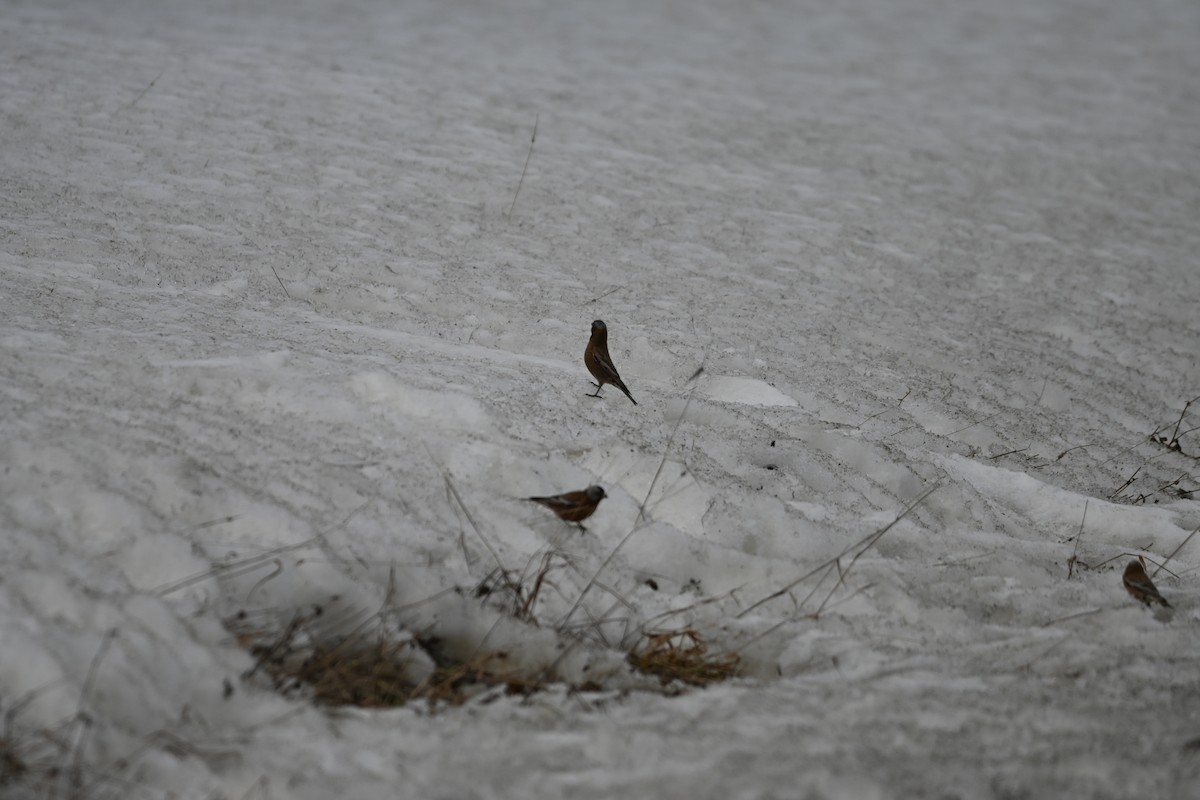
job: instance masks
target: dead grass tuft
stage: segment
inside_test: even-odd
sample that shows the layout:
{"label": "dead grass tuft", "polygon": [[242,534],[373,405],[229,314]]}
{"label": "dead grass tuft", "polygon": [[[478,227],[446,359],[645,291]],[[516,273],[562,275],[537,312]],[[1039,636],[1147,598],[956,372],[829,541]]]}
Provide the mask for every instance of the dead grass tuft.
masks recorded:
{"label": "dead grass tuft", "polygon": [[736,675],[740,664],[740,658],[735,652],[709,656],[704,640],[695,629],[688,628],[680,630],[644,633],[642,642],[630,651],[628,658],[633,667],[641,672],[658,677],[664,684],[678,681],[694,686],[705,686],[726,680]]}
{"label": "dead grass tuft", "polygon": [[290,681],[295,687],[306,686],[311,691],[315,702],[321,705],[349,705],[368,708],[403,706],[412,696],[414,687],[409,676],[411,643],[380,641],[371,643],[342,641],[329,645],[314,643],[311,648],[311,654],[292,669],[283,668],[272,671],[276,680]]}
{"label": "dead grass tuft", "polygon": [[266,625],[249,623],[243,615],[226,620],[226,625],[235,635],[237,641],[256,657],[255,665],[244,677],[251,677],[260,672],[269,676],[275,689],[283,694],[306,693],[319,705],[351,705],[363,707],[390,707],[404,704],[409,700],[415,688],[411,667],[413,642],[394,640],[382,635],[379,626],[360,627],[343,636],[331,637],[315,629],[318,614],[297,614],[282,630]]}
{"label": "dead grass tuft", "polygon": [[431,678],[417,687],[414,696],[427,700],[431,706],[443,704],[456,706],[488,689],[502,687],[505,694],[527,696],[546,689],[546,684],[541,681],[503,672],[496,662],[504,661],[504,653],[494,653],[478,657],[466,663],[437,668]]}
{"label": "dead grass tuft", "polygon": [[277,692],[309,696],[317,705],[374,708],[398,707],[417,700],[426,700],[432,708],[442,705],[456,706],[489,689],[501,687],[506,694],[528,695],[546,688],[542,681],[504,671],[505,653],[487,653],[461,663],[442,663],[423,679],[417,678],[421,671],[414,668],[414,653],[436,651],[437,647],[426,648],[420,640],[397,640],[388,636],[382,625],[362,626],[346,635],[331,637],[313,628],[314,616],[301,614],[283,629],[271,632],[261,627],[239,627],[238,618],[227,622],[238,642],[256,656],[256,665],[246,674],[248,678],[261,671],[269,676]]}
{"label": "dead grass tuft", "polygon": [[19,752],[17,743],[7,738],[0,738],[0,788],[25,776],[29,769]]}
{"label": "dead grass tuft", "polygon": [[16,718],[29,703],[56,684],[52,683],[28,693],[11,705],[0,702],[0,706],[7,706],[3,719],[3,728],[0,732],[0,797],[52,796],[65,778],[71,778],[65,782],[73,787],[82,784],[85,768],[76,763],[74,770],[71,735],[87,723],[84,715],[76,715],[55,726],[32,728],[17,724]]}
{"label": "dead grass tuft", "polygon": [[539,567],[529,586],[523,577],[508,570],[497,567],[477,584],[473,592],[475,597],[492,599],[493,605],[516,619],[538,626],[539,622],[533,612],[542,589],[548,583],[547,578],[554,566],[556,558],[563,559],[554,552],[547,552],[542,555]]}

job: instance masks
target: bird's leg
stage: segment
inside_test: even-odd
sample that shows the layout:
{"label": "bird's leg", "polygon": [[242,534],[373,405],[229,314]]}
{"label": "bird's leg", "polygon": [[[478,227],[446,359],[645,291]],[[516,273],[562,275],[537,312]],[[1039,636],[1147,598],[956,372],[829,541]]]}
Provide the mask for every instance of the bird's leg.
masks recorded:
{"label": "bird's leg", "polygon": [[594,383],[593,384],[596,388],[596,392],[593,394],[586,394],[586,396],[597,398],[602,398],[600,391],[603,385]]}

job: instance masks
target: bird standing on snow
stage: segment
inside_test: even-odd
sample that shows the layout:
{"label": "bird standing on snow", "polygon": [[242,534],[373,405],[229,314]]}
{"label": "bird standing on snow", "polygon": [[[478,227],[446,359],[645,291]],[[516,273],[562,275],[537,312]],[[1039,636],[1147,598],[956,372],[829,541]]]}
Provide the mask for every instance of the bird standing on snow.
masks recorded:
{"label": "bird standing on snow", "polygon": [[1129,594],[1137,600],[1149,606],[1156,602],[1161,604],[1165,607],[1171,606],[1161,595],[1146,572],[1140,557],[1139,559],[1131,561],[1126,568],[1123,575],[1123,583]]}
{"label": "bird standing on snow", "polygon": [[553,496],[533,497],[525,498],[531,501],[536,502],[549,508],[562,520],[578,524],[583,529],[581,522],[591,516],[596,510],[600,501],[606,498],[606,493],[600,485],[592,485],[585,489]]}
{"label": "bird standing on snow", "polygon": [[621,390],[633,403],[637,405],[629,390],[622,381],[610,357],[607,346],[607,329],[605,323],[599,319],[592,323],[591,334],[584,356],[584,363],[597,382],[596,386],[597,390],[593,397],[600,397],[600,391],[604,384],[612,384]]}

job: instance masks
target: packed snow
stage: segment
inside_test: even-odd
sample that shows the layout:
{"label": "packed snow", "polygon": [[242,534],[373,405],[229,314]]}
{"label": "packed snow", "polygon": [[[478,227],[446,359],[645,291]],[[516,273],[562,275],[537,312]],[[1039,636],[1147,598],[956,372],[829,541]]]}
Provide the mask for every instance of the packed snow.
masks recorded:
{"label": "packed snow", "polygon": [[[0,796],[116,798],[1025,798],[1200,797],[1200,502],[1200,275],[1200,6],[1188,0],[923,0],[771,3],[358,0],[260,3],[114,1],[0,4],[0,758]],[[488,658],[545,686],[527,697],[486,689],[460,706],[329,707],[266,679],[238,619],[273,631],[320,608],[318,631],[336,639],[381,609],[417,683],[442,659]],[[647,631],[694,630],[714,656],[737,654],[739,676],[704,688],[662,685],[625,658]],[[607,322],[610,354],[639,405],[608,385],[597,399],[581,358],[593,319]],[[583,531],[526,499],[594,485],[608,493]],[[547,567],[529,621],[503,609],[494,582],[505,573],[529,585]],[[1171,608],[1145,608],[1126,593],[1120,574],[1141,555]]]}

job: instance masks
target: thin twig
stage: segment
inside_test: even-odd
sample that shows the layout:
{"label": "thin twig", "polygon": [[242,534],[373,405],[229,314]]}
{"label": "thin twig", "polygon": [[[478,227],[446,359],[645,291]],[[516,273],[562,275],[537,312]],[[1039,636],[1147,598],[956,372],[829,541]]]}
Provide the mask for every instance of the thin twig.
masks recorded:
{"label": "thin twig", "polygon": [[101,644],[92,660],[82,688],[77,709],[77,716],[82,715],[94,685],[97,671],[100,664],[118,633],[115,627],[106,632]]}
{"label": "thin twig", "polygon": [[1170,439],[1166,444],[1170,447],[1178,448],[1179,429],[1186,414],[1193,403],[1200,399],[1200,395],[1195,398],[1186,401],[1184,406],[1176,423]]}
{"label": "thin twig", "polygon": [[340,561],[326,539],[327,535],[347,524],[354,516],[372,501],[368,500],[351,511],[339,522],[310,538],[294,544],[277,547],[260,554],[224,564],[215,565],[210,569],[158,587],[151,591],[157,596],[162,597],[212,577],[222,576],[229,577],[239,577],[275,560],[280,554],[317,545],[323,548],[328,556],[335,561]]}
{"label": "thin twig", "polygon": [[497,551],[485,537],[469,511],[450,478],[449,474],[444,472],[443,477],[448,493],[456,502],[480,540],[491,554],[503,574],[507,576],[508,572]]}
{"label": "thin twig", "polygon": [[212,577],[223,576],[236,577],[255,570],[268,563],[273,562],[278,554],[307,547],[313,546],[319,539],[315,536],[311,538],[295,544],[282,546],[258,555],[225,564],[214,565],[211,569],[158,587],[151,591],[155,596],[162,597]]}
{"label": "thin twig", "polygon": [[[785,618],[744,642],[740,643],[737,647],[729,652],[739,653],[743,652],[750,646],[786,625],[798,620],[790,618]],[[859,594],[873,587],[873,583],[857,589],[848,596],[829,606],[831,609],[843,604]],[[815,613],[800,618],[817,619]]]}
{"label": "thin twig", "polygon": [[[645,621],[638,631],[638,639],[648,629],[662,626],[663,622],[668,618],[693,611],[699,607],[720,602],[727,598],[735,599],[734,594],[745,586],[743,585],[730,590],[723,595],[706,597],[686,606],[661,613]],[[626,647],[624,640],[621,647]]]}
{"label": "thin twig", "polygon": [[943,435],[948,438],[964,431],[987,422],[999,415],[1003,411],[998,411],[975,422]]}
{"label": "thin twig", "polygon": [[214,526],[231,523],[238,519],[238,515],[231,515],[222,518],[201,522],[179,531],[176,535],[181,535]]}
{"label": "thin twig", "polygon": [[72,750],[71,768],[63,773],[64,779],[69,779],[71,786],[78,787],[82,785],[82,764],[86,735],[91,726],[91,717],[84,710],[91,696],[99,666],[118,633],[116,627],[108,630],[91,662],[81,690],[75,718],[81,724]]}
{"label": "thin twig", "polygon": [[670,449],[679,428],[686,415],[698,386],[695,381],[705,371],[702,363],[695,371],[687,381],[694,384],[689,392],[684,408],[677,419],[668,440],[658,467],[647,490],[646,496],[639,507],[639,520],[645,517],[646,507],[657,482],[666,464]]}
{"label": "thin twig", "polygon": [[995,553],[997,550],[992,550],[951,561],[939,561],[930,566],[937,567],[945,567],[954,566],[987,557]]}
{"label": "thin twig", "polygon": [[899,522],[935,491],[941,486],[940,482],[923,493],[889,524],[877,532],[853,557],[845,570],[840,572],[838,581],[818,608],[813,614],[813,618],[818,618],[821,612],[837,590],[844,585],[846,578],[858,560],[875,545],[884,534]]}
{"label": "thin twig", "polygon": [[1137,441],[1132,445],[1123,449],[1112,456],[1099,463],[1097,466],[1104,466],[1119,458],[1127,453],[1135,450],[1140,446],[1147,443],[1157,443],[1155,437],[1157,433],[1161,428],[1157,428],[1151,435],[1139,437]]}
{"label": "thin twig", "polygon": [[1137,475],[1143,467],[1139,466],[1124,483],[1111,494],[1109,495],[1109,499],[1115,499],[1121,492],[1132,484],[1136,479]]}
{"label": "thin twig", "polygon": [[[744,617],[759,607],[786,594],[798,585],[819,572],[825,570],[838,563],[841,558],[861,547],[868,549],[884,534],[912,511],[930,495],[943,485],[939,482],[919,496],[891,522],[883,528],[870,534],[845,548],[837,555],[827,560],[805,574],[778,590],[756,602],[739,613],[736,618]],[[843,580],[839,580],[839,587]]]}
{"label": "thin twig", "polygon": [[[1136,558],[1144,562],[1147,561],[1156,565],[1161,569],[1165,569],[1165,562],[1159,562],[1153,559],[1147,559],[1144,555],[1137,553],[1122,552],[1092,566],[1092,569],[1098,569],[1112,562],[1122,558]],[[1170,570],[1166,570],[1169,575],[1178,579],[1180,576]]]}
{"label": "thin twig", "polygon": [[3,730],[0,734],[0,739],[12,740],[13,736],[14,721],[24,708],[37,699],[46,692],[65,682],[66,678],[58,678],[33,689],[20,696],[5,713]]}
{"label": "thin twig", "polygon": [[132,109],[155,85],[165,72],[163,68],[155,77],[143,90],[141,90],[133,100],[120,110],[125,111]]}
{"label": "thin twig", "polygon": [[276,559],[272,562],[268,562],[274,567],[273,571],[269,573],[256,582],[252,588],[247,593],[245,599],[246,604],[250,603],[255,592],[263,585],[272,580],[282,573],[284,569],[283,563],[281,559]]}
{"label": "thin twig", "polygon": [[1189,541],[1200,531],[1200,527],[1198,527],[1191,532],[1177,548],[1168,555],[1151,576],[1152,577],[1162,570],[1169,561],[1188,544]]}
{"label": "thin twig", "polygon": [[1070,579],[1073,575],[1073,570],[1074,566],[1077,561],[1077,553],[1080,540],[1084,529],[1090,499],[1085,499],[1085,505],[1078,532],[1074,537],[1074,547],[1072,555],[1068,561],[1068,578]]}
{"label": "thin twig", "polygon": [[679,428],[686,415],[698,386],[694,380],[702,374],[704,368],[702,364],[689,379],[693,384],[682,411],[676,421],[669,436],[659,465],[647,490],[646,495],[639,508],[638,518],[631,529],[612,550],[584,587],[567,613],[559,622],[557,627],[561,627],[567,623],[581,604],[585,596],[597,583],[599,577],[633,535],[644,527],[640,524],[645,514],[646,506],[662,471]]}
{"label": "thin twig", "polygon": [[290,293],[289,293],[274,266],[275,265],[268,263],[272,271],[288,299],[291,299]]}
{"label": "thin twig", "polygon": [[1069,448],[1063,451],[1056,457],[1055,462],[1060,460],[1069,453],[1075,450],[1082,449],[1093,446],[1091,443],[1086,445],[1080,445]]}
{"label": "thin twig", "polygon": [[506,216],[506,221],[510,218],[524,181],[533,150],[537,132],[540,114],[535,114],[535,122],[527,155],[517,188],[514,193],[514,197]]}
{"label": "thin twig", "polygon": [[587,301],[585,304],[589,304],[594,303],[618,291],[625,287],[622,285],[617,285],[602,294]]}
{"label": "thin twig", "polygon": [[1035,401],[1034,406],[1039,405],[1045,393],[1048,383],[1048,379],[1044,378],[1043,385],[1039,394]]}
{"label": "thin twig", "polygon": [[1040,627],[1046,627],[1067,621],[1092,615],[1105,610],[1104,608],[1097,608],[1091,610],[1077,613],[1045,622]]}

